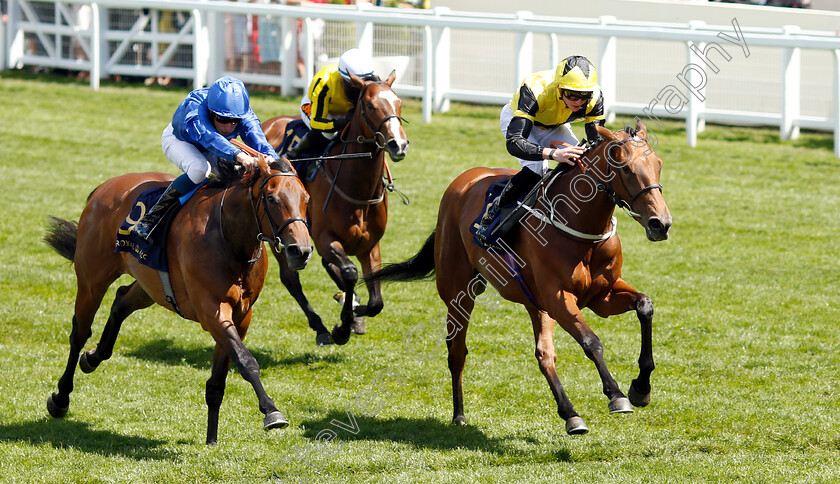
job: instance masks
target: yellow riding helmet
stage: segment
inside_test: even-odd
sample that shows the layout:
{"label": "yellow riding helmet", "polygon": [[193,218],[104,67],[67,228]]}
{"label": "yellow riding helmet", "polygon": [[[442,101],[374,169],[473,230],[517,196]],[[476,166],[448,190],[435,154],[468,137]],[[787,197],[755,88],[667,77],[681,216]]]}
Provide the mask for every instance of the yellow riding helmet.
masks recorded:
{"label": "yellow riding helmet", "polygon": [[558,64],[555,74],[555,81],[560,88],[576,91],[590,92],[594,91],[597,84],[597,73],[593,64],[586,57],[574,55],[566,58]]}

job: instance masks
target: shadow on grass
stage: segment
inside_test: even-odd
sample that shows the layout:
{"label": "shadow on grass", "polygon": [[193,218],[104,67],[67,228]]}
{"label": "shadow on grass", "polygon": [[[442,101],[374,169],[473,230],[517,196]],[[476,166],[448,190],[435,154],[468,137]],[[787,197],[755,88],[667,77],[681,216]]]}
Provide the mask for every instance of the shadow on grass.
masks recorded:
{"label": "shadow on grass", "polygon": [[440,451],[452,451],[463,450],[488,452],[495,455],[496,464],[510,464],[530,462],[570,462],[574,460],[568,450],[530,452],[524,444],[537,444],[533,438],[513,435],[500,438],[487,437],[480,429],[471,425],[459,426],[433,418],[408,418],[402,417],[383,419],[354,414],[355,422],[354,426],[350,415],[344,412],[332,411],[325,418],[301,422],[305,437],[313,439],[324,429],[333,430],[343,441],[387,441],[408,444],[418,449],[430,449]]}
{"label": "shadow on grass", "polygon": [[[126,356],[175,366],[184,365],[190,366],[200,369],[210,370],[212,365],[213,351],[212,346],[198,348],[194,347],[180,347],[171,339],[159,339],[147,342],[123,354]],[[298,365],[310,365],[318,363],[340,363],[345,361],[344,355],[335,353],[325,354],[319,354],[315,352],[307,352],[279,357],[275,354],[248,347],[262,369],[277,367],[284,367]]]}
{"label": "shadow on grass", "polygon": [[157,460],[173,458],[171,451],[160,447],[168,442],[161,440],[118,434],[108,431],[92,429],[89,424],[70,420],[46,418],[37,420],[12,424],[0,425],[0,442],[18,442],[36,446],[48,444],[57,449],[73,449],[89,453],[111,456],[118,455],[137,460],[153,459]]}

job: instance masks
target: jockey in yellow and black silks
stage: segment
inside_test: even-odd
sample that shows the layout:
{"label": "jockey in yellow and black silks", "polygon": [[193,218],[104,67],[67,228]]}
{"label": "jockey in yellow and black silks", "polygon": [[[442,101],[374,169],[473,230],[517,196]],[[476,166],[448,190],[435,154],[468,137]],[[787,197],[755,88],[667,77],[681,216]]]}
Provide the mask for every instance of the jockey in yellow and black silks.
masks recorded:
{"label": "jockey in yellow and black silks", "polygon": [[374,64],[372,58],[358,49],[353,48],[340,55],[339,62],[324,66],[315,76],[301,102],[301,118],[310,130],[306,134],[289,153],[293,157],[309,152],[321,153],[330,141],[339,135],[352,118],[355,105],[360,92],[351,82],[350,72],[364,80],[379,80],[374,71]]}
{"label": "jockey in yellow and black silks", "polygon": [[[568,125],[574,122],[584,122],[587,139],[594,142],[600,139],[595,125],[604,124],[604,100],[597,82],[597,71],[588,59],[582,56],[570,56],[560,62],[556,69],[536,72],[526,77],[510,102],[503,107],[500,116],[500,127],[506,139],[506,146],[509,153],[517,158],[522,168],[508,183],[481,223],[476,237],[486,237],[486,229],[498,213],[499,208],[512,203],[536,185],[549,168],[549,161],[556,161],[573,165],[585,150],[577,145],[579,141]],[[550,145],[558,141],[570,146],[555,148]]]}

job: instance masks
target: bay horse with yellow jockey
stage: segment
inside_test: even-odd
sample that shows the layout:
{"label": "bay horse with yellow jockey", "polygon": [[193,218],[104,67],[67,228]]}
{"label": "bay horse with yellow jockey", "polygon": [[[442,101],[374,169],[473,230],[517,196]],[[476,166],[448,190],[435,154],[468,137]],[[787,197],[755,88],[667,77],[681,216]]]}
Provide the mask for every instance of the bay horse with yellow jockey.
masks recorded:
{"label": "bay horse with yellow jockey", "polygon": [[[650,376],[654,368],[652,349],[652,328],[653,306],[651,299],[630,286],[621,276],[622,253],[613,215],[616,205],[624,209],[643,226],[650,241],[667,239],[672,220],[659,183],[662,162],[647,142],[647,127],[639,123],[618,133],[598,126],[603,141],[586,151],[579,166],[560,177],[561,170],[555,169],[539,190],[537,204],[502,241],[504,250],[489,250],[474,243],[472,229],[479,215],[487,208],[485,194],[493,183],[516,173],[512,170],[473,168],[458,176],[443,193],[436,228],[417,255],[402,263],[388,265],[368,278],[372,281],[411,281],[435,275],[438,294],[447,306],[446,341],[453,394],[453,423],[465,423],[462,377],[467,353],[466,332],[477,297],[491,285],[503,298],[524,305],[530,317],[535,338],[535,356],[556,401],[558,412],[569,435],[589,431],[564,391],[555,367],[554,327],[556,322],[579,343],[587,357],[596,365],[612,413],[632,412],[634,406],[647,406],[651,393]],[[586,323],[580,310],[587,307],[603,318],[635,309],[642,333],[638,376],[630,386],[627,398],[607,368],[600,339]]]}
{"label": "bay horse with yellow jockey", "polygon": [[[359,278],[358,270],[348,256],[356,256],[365,275],[379,269],[381,262],[379,242],[385,231],[387,220],[387,191],[382,177],[390,177],[385,152],[395,163],[405,158],[409,143],[401,123],[401,101],[391,88],[396,76],[394,71],[385,81],[365,81],[351,73],[350,77],[360,93],[352,119],[321,161],[319,170],[314,179],[304,181],[310,200],[311,235],[326,271],[344,295],[340,324],[335,326],[330,334],[304,294],[298,274],[285,266],[283,253],[274,253],[279,263],[281,280],[305,313],[310,327],[315,331],[317,345],[348,343],[352,331],[360,334],[365,331],[363,317],[373,317],[380,313],[383,307],[380,282],[367,282],[368,300],[363,306],[356,303],[355,288]],[[266,120],[262,126],[269,143],[277,149],[286,137],[288,123],[297,117],[281,117]],[[363,158],[347,161],[340,156],[369,153]]]}

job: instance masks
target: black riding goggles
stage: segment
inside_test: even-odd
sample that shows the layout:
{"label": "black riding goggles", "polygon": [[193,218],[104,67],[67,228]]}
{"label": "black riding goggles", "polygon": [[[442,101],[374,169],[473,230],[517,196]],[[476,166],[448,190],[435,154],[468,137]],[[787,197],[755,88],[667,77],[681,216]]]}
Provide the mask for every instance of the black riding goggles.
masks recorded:
{"label": "black riding goggles", "polygon": [[563,96],[567,98],[568,100],[573,101],[581,101],[579,100],[589,101],[592,97],[592,92],[584,92],[568,90],[564,89],[563,92]]}
{"label": "black riding goggles", "polygon": [[220,124],[239,124],[242,120],[239,118],[221,116],[211,111],[213,119]]}

